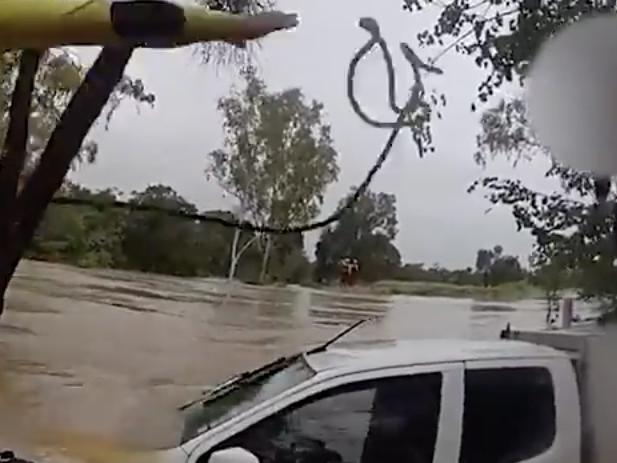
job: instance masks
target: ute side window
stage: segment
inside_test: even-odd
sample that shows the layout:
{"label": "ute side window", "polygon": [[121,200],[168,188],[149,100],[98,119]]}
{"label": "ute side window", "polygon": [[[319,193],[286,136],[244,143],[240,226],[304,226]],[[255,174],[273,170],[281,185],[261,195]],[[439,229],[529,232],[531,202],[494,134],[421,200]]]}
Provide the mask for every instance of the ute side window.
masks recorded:
{"label": "ute side window", "polygon": [[376,463],[389,462],[432,463],[435,447],[441,404],[441,372],[367,381],[335,388],[307,399],[254,425],[237,435],[218,445],[200,459],[198,463],[206,463],[213,451],[233,447],[241,447],[256,455],[261,463]]}
{"label": "ute side window", "polygon": [[550,372],[546,368],[536,367],[467,370],[465,374],[465,389],[462,444],[459,463],[513,463],[522,462],[543,453],[551,447],[556,433],[556,416],[553,384]]}

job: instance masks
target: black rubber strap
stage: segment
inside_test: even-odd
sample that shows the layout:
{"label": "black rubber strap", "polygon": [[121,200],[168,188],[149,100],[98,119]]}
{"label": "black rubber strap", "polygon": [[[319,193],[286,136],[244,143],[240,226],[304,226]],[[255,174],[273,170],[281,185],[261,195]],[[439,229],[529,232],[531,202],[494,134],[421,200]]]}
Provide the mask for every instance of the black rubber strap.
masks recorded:
{"label": "black rubber strap", "polygon": [[114,30],[121,38],[138,42],[154,39],[173,39],[182,33],[186,19],[183,8],[175,4],[160,0],[137,0],[126,2],[112,2],[111,7],[111,19]]}

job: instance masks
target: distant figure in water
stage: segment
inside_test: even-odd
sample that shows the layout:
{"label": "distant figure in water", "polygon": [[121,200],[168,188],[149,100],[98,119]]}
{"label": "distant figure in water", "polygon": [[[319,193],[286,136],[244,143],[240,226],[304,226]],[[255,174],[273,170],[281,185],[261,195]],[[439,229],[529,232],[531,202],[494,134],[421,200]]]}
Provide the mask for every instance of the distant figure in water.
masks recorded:
{"label": "distant figure in water", "polygon": [[359,270],[359,263],[356,258],[344,257],[339,263],[340,270],[339,271],[340,284],[344,286],[354,286],[357,281]]}

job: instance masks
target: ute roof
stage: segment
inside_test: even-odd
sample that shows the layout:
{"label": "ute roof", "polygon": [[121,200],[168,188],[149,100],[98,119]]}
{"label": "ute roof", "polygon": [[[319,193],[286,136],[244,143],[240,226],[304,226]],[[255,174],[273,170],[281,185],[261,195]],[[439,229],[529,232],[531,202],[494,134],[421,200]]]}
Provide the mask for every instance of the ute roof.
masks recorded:
{"label": "ute roof", "polygon": [[376,367],[390,367],[475,360],[488,360],[495,359],[560,357],[566,355],[552,348],[524,342],[504,340],[486,341],[452,340],[400,340],[398,341],[381,341],[346,343],[331,347],[324,351],[310,354],[306,356],[307,362],[317,372],[335,369],[361,369]]}

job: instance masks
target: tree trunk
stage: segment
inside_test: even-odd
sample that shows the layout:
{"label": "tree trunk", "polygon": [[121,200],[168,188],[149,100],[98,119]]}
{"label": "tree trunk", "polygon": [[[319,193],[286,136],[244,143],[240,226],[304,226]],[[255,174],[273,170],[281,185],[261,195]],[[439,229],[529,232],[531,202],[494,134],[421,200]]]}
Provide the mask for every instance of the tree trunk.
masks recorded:
{"label": "tree trunk", "polygon": [[40,58],[40,52],[31,50],[25,50],[21,53],[18,74],[12,96],[11,105],[9,112],[9,124],[0,161],[0,245],[2,249],[0,256],[0,273],[0,315],[4,309],[4,294],[11,276],[4,270],[9,261],[5,258],[15,255],[16,211],[16,200],[18,180],[24,165],[27,153],[28,129],[33,89]]}
{"label": "tree trunk", "polygon": [[228,282],[231,282],[234,278],[238,261],[237,251],[238,243],[240,237],[241,231],[239,228],[236,228],[234,234],[232,245],[230,260],[230,264],[228,272]]}
{"label": "tree trunk", "polygon": [[17,194],[18,179],[23,169],[27,154],[28,129],[32,96],[36,74],[40,58],[40,52],[32,50],[24,50],[21,54],[17,80],[13,91],[9,116],[9,124],[0,161],[0,227],[3,233],[7,232],[14,213],[14,207]]}
{"label": "tree trunk", "polygon": [[266,278],[269,260],[272,244],[272,235],[266,235],[266,243],[262,261],[261,270],[260,274],[259,281],[262,285],[264,283]]}
{"label": "tree trunk", "polygon": [[243,231],[239,229],[235,229],[234,240],[232,243],[232,248],[230,266],[228,274],[228,281],[230,281],[234,278],[238,263],[241,257],[250,247],[257,239],[257,236],[254,236],[247,241],[239,250],[238,248],[239,240],[242,232]]}
{"label": "tree trunk", "polygon": [[14,224],[13,231],[0,258],[0,298],[4,302],[4,295],[17,265],[36,230],[50,201],[61,185],[71,165],[91,127],[99,116],[111,93],[123,76],[125,68],[132,54],[132,48],[124,47],[104,47],[72,98],[54,130],[38,164],[17,199],[12,220]]}

